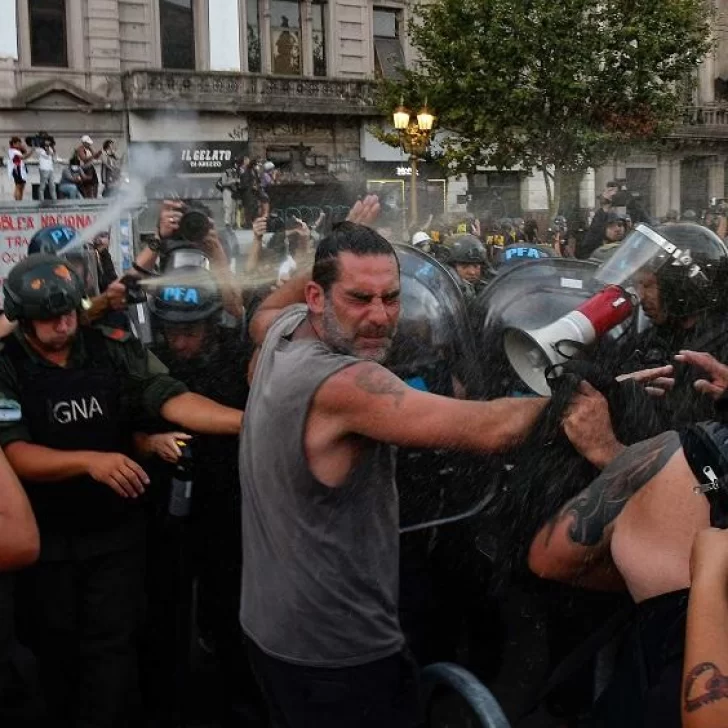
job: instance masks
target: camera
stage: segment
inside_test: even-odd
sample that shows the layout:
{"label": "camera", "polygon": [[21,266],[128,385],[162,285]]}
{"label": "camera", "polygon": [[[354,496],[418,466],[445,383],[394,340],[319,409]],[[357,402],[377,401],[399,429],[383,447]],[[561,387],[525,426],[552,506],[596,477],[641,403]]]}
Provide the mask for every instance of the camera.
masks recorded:
{"label": "camera", "polygon": [[43,147],[47,144],[55,148],[55,139],[45,132],[41,131],[35,135],[26,137],[25,142],[28,147],[36,147],[38,148]]}
{"label": "camera", "polygon": [[188,242],[197,243],[201,243],[209,232],[212,226],[210,222],[211,213],[207,206],[197,201],[192,200],[185,202],[186,208],[179,222],[178,232],[180,237]]}
{"label": "camera", "polygon": [[270,233],[276,233],[283,232],[286,228],[286,224],[284,219],[279,215],[275,213],[271,213],[267,220],[267,231]]}

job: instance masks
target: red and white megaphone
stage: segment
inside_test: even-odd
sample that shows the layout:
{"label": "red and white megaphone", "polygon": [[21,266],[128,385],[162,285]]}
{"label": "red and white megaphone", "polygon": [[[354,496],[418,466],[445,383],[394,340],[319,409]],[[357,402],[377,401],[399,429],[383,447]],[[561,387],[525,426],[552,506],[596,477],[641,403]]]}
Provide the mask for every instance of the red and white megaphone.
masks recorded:
{"label": "red and white megaphone", "polygon": [[588,300],[578,308],[549,325],[533,330],[510,328],[504,332],[504,349],[511,366],[523,381],[537,394],[546,396],[551,393],[545,374],[547,368],[577,357],[590,345],[610,330],[628,319],[632,314],[634,306],[631,296],[620,286],[611,285]]}

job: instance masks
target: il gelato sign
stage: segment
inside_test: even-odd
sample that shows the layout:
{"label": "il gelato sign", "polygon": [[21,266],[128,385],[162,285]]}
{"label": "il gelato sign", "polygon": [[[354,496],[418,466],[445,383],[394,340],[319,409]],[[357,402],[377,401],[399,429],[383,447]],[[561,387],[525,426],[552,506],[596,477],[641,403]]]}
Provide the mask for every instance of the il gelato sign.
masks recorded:
{"label": "il gelato sign", "polygon": [[187,148],[182,150],[181,155],[181,161],[188,164],[193,169],[204,169],[216,171],[221,171],[233,162],[233,155],[230,149],[219,148],[209,149]]}
{"label": "il gelato sign", "polygon": [[132,170],[136,161],[142,169],[154,153],[162,152],[159,158],[171,160],[172,169],[160,170],[160,175],[165,176],[169,174],[220,174],[228,167],[234,164],[235,160],[248,154],[248,142],[226,140],[220,141],[173,142],[131,142],[129,148]]}

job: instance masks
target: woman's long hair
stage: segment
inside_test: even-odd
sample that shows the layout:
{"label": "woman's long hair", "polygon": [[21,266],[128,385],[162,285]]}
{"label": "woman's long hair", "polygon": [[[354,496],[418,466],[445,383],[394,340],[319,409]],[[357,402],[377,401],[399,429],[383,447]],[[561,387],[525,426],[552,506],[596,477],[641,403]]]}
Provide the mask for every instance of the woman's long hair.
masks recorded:
{"label": "woman's long hair", "polygon": [[487,517],[497,531],[498,548],[495,562],[496,570],[502,579],[525,573],[528,551],[536,534],[571,499],[584,489],[600,472],[577,452],[563,432],[562,420],[582,380],[586,379],[602,391],[609,403],[613,427],[620,442],[629,445],[656,435],[664,429],[645,390],[631,382],[616,383],[612,376],[592,365],[581,364],[578,371],[565,371],[552,382],[552,398],[524,443],[509,459],[513,465],[494,507]]}

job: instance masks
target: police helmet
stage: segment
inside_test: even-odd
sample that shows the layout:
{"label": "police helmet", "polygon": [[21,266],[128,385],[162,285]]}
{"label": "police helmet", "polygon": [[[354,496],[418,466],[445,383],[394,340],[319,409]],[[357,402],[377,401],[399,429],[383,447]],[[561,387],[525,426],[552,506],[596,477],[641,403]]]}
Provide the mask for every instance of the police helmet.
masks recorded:
{"label": "police helmet", "polygon": [[424,231],[419,231],[414,233],[412,237],[411,242],[412,246],[425,250],[425,252],[429,252],[429,248],[433,242],[432,238]]}
{"label": "police helmet", "polygon": [[640,273],[649,272],[655,274],[665,312],[672,318],[681,318],[714,308],[725,302],[725,288],[728,281],[728,249],[714,232],[703,226],[692,223],[674,223],[654,227],[638,224],[627,236],[609,260],[600,267],[597,277],[605,284],[624,285]]}
{"label": "police helmet", "polygon": [[78,239],[78,231],[71,226],[59,225],[45,227],[37,231],[31,239],[28,248],[28,255],[34,255],[40,253],[60,256],[65,259],[82,279],[87,296],[96,296],[99,292],[98,273],[95,254],[93,246],[86,244],[77,244],[70,246]]}
{"label": "police helmet", "polygon": [[460,264],[484,264],[488,261],[484,246],[478,238],[470,234],[465,234],[454,237],[450,245],[448,260],[451,265]]}
{"label": "police helmet", "polygon": [[177,324],[185,324],[194,323],[210,319],[219,314],[222,309],[222,300],[219,288],[212,274],[205,269],[197,266],[174,268],[173,274],[166,275],[150,293],[149,302],[150,310],[155,318],[164,323]]}
{"label": "police helmet", "polygon": [[73,227],[61,225],[53,225],[38,230],[31,238],[28,248],[28,255],[43,253],[56,255],[66,247],[67,245],[75,240],[78,234],[77,230]]}
{"label": "police helmet", "polygon": [[[674,261],[660,267],[657,276],[661,299],[668,314],[673,317],[680,318],[717,307],[726,297],[725,288],[728,283],[728,250],[722,240],[710,229],[698,224],[690,223],[679,223],[655,227],[656,232],[690,257],[692,264],[687,266]],[[697,269],[693,266],[698,266],[700,272],[696,275]]]}
{"label": "police helmet", "polygon": [[64,259],[58,256],[45,253],[38,253],[28,257],[13,267],[3,285],[4,301],[4,312],[9,321],[49,320],[88,307],[83,280]]}

